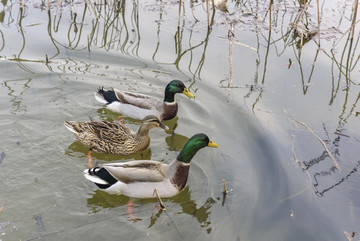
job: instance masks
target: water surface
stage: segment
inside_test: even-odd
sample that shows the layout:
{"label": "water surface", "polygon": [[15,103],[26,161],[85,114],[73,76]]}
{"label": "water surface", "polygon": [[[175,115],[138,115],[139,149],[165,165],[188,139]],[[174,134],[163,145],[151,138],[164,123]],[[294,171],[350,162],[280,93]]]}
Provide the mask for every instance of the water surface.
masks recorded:
{"label": "water surface", "polygon": [[[317,15],[316,2],[309,2],[304,9],[297,1],[275,2],[270,15],[268,2],[229,1],[224,8],[211,9],[208,28],[206,4],[201,2],[185,2],[179,22],[177,2],[145,1],[97,1],[94,8],[78,0],[71,3],[51,2],[50,7],[34,1],[20,2],[2,1],[0,16],[0,119],[2,138],[0,145],[0,205],[7,201],[0,214],[0,240],[98,240],[102,239],[161,240],[346,240],[344,231],[359,237],[359,149],[357,105],[359,99],[358,42],[359,34],[356,27],[353,42],[349,29],[353,12],[353,1],[320,2],[320,47],[317,34],[301,41],[301,31],[307,27],[310,32],[317,30]],[[204,148],[193,159],[187,187],[178,195],[164,200],[166,211],[160,210],[155,199],[135,199],[105,193],[84,178],[82,172],[87,166],[87,148],[83,147],[63,125],[64,120],[86,121],[89,116],[99,120],[117,120],[117,115],[95,101],[92,93],[100,86],[121,88],[162,98],[165,85],[172,79],[181,79],[196,96],[194,101],[182,95],[176,96],[180,107],[177,119],[166,122],[170,129],[167,133],[159,129],[151,130],[151,148],[142,153],[126,157],[93,153],[94,161],[102,163],[140,159],[151,159],[169,163],[192,135],[199,132],[207,133],[220,147],[216,149]],[[124,117],[129,128],[136,130],[141,122]],[[222,179],[226,180],[229,193],[223,196]],[[338,170],[323,144],[330,150],[338,166]],[[133,216],[128,214],[128,200],[132,202]]]}

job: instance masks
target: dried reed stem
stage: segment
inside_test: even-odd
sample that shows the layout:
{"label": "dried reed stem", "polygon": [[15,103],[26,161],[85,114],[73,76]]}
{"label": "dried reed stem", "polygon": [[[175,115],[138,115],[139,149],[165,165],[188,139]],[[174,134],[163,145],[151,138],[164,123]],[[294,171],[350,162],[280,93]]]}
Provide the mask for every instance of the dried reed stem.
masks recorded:
{"label": "dried reed stem", "polygon": [[231,30],[229,30],[229,37],[228,35],[229,41],[229,80],[227,94],[227,101],[230,102],[230,93],[232,85],[233,79],[232,62],[232,50],[234,34],[234,23],[231,23]]}
{"label": "dried reed stem", "polygon": [[348,241],[352,241],[355,236],[355,232],[353,232],[350,234],[346,231],[344,231],[344,235],[345,235]]}
{"label": "dried reed stem", "polygon": [[300,124],[307,128],[309,132],[313,134],[321,143],[324,147],[328,154],[331,159],[332,159],[335,166],[340,172],[341,170],[337,162],[326,145],[326,144],[311,128],[303,122],[300,121],[291,116],[284,108],[283,111],[289,118],[290,118]]}
{"label": "dried reed stem", "polygon": [[317,13],[318,27],[318,43],[320,49],[320,17],[319,12],[320,14],[319,7],[319,0],[317,0]]}
{"label": "dried reed stem", "polygon": [[180,27],[180,20],[181,10],[182,0],[179,0],[179,8],[178,21],[178,30]]}
{"label": "dried reed stem", "polygon": [[271,28],[272,14],[272,9],[271,11],[272,8],[273,0],[270,0],[269,13],[269,30],[271,33]]}
{"label": "dried reed stem", "polygon": [[[356,17],[354,17],[352,23],[352,24],[344,33],[337,41],[334,45],[333,49],[334,48],[335,48],[340,41],[349,31],[354,29],[355,28],[354,26],[358,23],[360,22],[360,18],[358,21],[355,21]],[[356,0],[356,4],[355,9],[356,7],[356,14],[357,12],[358,0]],[[354,31],[353,32],[354,34]]]}
{"label": "dried reed stem", "polygon": [[355,24],[357,15],[358,5],[358,0],[356,0],[355,3],[354,15],[352,21],[352,31],[351,40],[353,39],[355,30]]}
{"label": "dried reed stem", "polygon": [[224,194],[228,193],[227,186],[226,188],[226,183],[225,179],[222,179],[223,188],[223,192]]}
{"label": "dried reed stem", "polygon": [[208,28],[210,26],[209,15],[209,0],[206,0],[206,4],[207,18]]}
{"label": "dried reed stem", "polygon": [[96,18],[98,21],[99,18],[97,14],[94,6],[91,1],[92,0],[88,0],[89,3],[92,9],[92,11],[93,11]]}
{"label": "dried reed stem", "polygon": [[5,206],[7,202],[6,199],[2,205],[1,204],[0,210],[0,214],[2,212],[5,207]]}
{"label": "dried reed stem", "polygon": [[165,210],[166,209],[164,204],[161,199],[155,187],[153,194],[155,194],[159,202],[160,206],[162,209],[163,210]]}

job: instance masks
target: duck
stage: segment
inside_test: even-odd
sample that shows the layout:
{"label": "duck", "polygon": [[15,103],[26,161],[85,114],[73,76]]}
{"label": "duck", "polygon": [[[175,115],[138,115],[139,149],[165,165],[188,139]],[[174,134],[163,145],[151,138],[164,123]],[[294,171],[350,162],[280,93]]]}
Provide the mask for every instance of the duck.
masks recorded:
{"label": "duck", "polygon": [[162,123],[155,115],[149,115],[142,120],[141,125],[136,133],[131,130],[122,123],[106,121],[95,121],[90,118],[90,121],[81,122],[73,121],[65,121],[64,124],[67,129],[74,133],[75,137],[85,146],[96,152],[103,153],[126,155],[134,154],[146,150],[150,144],[150,140],[149,133],[150,129],[158,127],[168,131],[170,129]]}
{"label": "duck", "polygon": [[106,104],[107,109],[116,112],[121,113],[131,118],[140,120],[149,115],[155,115],[162,121],[171,120],[177,116],[178,108],[178,104],[175,100],[174,97],[176,93],[182,93],[190,98],[194,98],[194,95],[187,89],[182,81],[178,80],[173,80],[168,83],[165,89],[165,95],[163,101],[154,97],[138,93],[120,90],[113,88],[106,90],[102,87],[97,90],[94,94],[95,98],[99,103]]}
{"label": "duck", "polygon": [[84,175],[86,179],[94,183],[101,189],[111,194],[123,195],[135,198],[155,198],[155,190],[160,197],[168,198],[174,196],[182,191],[186,185],[190,168],[190,163],[195,154],[201,149],[205,147],[219,147],[216,143],[210,140],[208,136],[202,133],[200,133],[191,137],[174,160],[169,164],[151,160],[137,160],[119,163],[109,163],[98,165],[94,167],[89,165],[88,169],[84,170]]}

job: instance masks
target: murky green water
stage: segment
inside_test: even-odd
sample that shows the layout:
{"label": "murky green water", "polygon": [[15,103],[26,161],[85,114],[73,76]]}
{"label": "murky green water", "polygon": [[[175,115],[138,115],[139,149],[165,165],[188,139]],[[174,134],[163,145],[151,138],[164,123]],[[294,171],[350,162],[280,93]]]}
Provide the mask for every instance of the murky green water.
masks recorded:
{"label": "murky green water", "polygon": [[[227,2],[227,12],[220,8],[210,12],[211,29],[207,29],[206,4],[201,2],[185,2],[178,29],[178,5],[176,1],[116,1],[96,1],[95,10],[81,1],[67,2],[51,2],[50,8],[35,1],[0,1],[0,123],[1,129],[0,154],[0,240],[133,240],[347,240],[344,231],[359,239],[360,204],[359,147],[359,81],[358,48],[359,32],[356,26],[352,43],[350,28],[354,2],[344,0],[330,3],[320,2],[321,48],[318,52],[318,35],[308,40],[294,31],[295,27],[301,32],[307,27],[312,31],[317,29],[317,15],[316,2],[310,2],[303,12],[297,1],[274,2],[270,16],[268,3],[256,1]],[[87,166],[87,148],[83,147],[63,125],[64,120],[87,120],[89,116],[101,120],[117,120],[117,116],[95,101],[93,93],[99,86],[114,87],[162,97],[165,85],[172,79],[181,79],[196,96],[195,100],[176,95],[180,107],[177,119],[165,123],[172,128],[165,133],[159,129],[152,129],[150,150],[128,157],[93,153],[93,159],[100,163],[140,159],[152,159],[170,163],[192,134],[206,132],[220,147],[203,149],[193,159],[187,187],[179,195],[165,200],[166,212],[159,210],[156,199],[131,199],[102,192],[84,178],[82,172]],[[126,124],[135,131],[141,122],[125,117]],[[222,179],[226,180],[229,193],[224,197],[222,191]],[[127,212],[129,199],[133,204],[133,219]],[[324,146],[329,149],[340,169],[330,157]],[[296,120],[304,123],[310,130]]]}

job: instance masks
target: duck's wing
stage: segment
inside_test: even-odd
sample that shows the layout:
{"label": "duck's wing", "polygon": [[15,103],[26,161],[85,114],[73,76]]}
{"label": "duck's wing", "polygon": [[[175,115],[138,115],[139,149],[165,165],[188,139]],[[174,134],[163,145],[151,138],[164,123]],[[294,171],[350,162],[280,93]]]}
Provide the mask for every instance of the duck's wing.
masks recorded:
{"label": "duck's wing", "polygon": [[135,133],[133,132],[128,128],[124,125],[119,123],[107,121],[102,121],[100,122],[88,122],[89,129],[101,140],[108,140],[112,142],[124,143],[127,139],[135,137]]}
{"label": "duck's wing", "polygon": [[86,122],[68,121],[64,121],[64,123],[65,127],[75,134],[78,135],[85,132],[93,132],[92,128],[89,125],[90,122]]}
{"label": "duck's wing", "polygon": [[144,109],[156,109],[158,110],[162,108],[163,102],[158,99],[151,96],[146,95],[132,92],[124,91],[119,90],[114,88],[114,92],[117,98],[121,102],[125,104],[129,104]]}
{"label": "duck's wing", "polygon": [[162,171],[163,165],[167,165],[156,161],[144,160],[140,161],[133,161],[122,163],[103,164],[102,167],[104,169],[116,179],[124,183],[141,182],[159,182],[163,181],[166,177]]}

